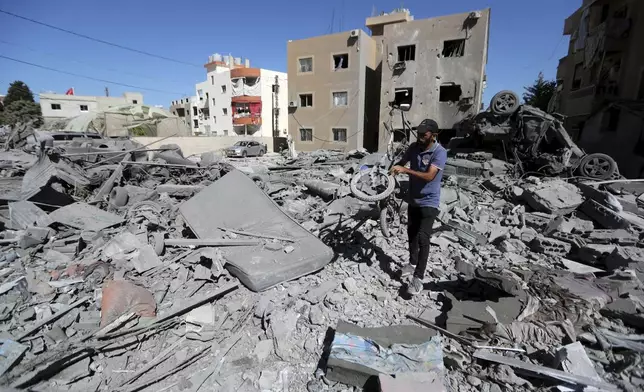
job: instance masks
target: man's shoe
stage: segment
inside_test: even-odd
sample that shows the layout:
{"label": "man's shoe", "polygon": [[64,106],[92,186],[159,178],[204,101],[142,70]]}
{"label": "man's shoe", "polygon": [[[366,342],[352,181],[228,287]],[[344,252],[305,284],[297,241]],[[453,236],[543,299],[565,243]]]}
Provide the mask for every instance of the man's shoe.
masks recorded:
{"label": "man's shoe", "polygon": [[409,283],[407,287],[407,292],[410,296],[414,296],[421,293],[423,289],[423,281],[416,277],[413,277]]}
{"label": "man's shoe", "polygon": [[411,264],[406,264],[400,271],[400,277],[403,278],[412,275],[414,272],[416,267],[415,266]]}

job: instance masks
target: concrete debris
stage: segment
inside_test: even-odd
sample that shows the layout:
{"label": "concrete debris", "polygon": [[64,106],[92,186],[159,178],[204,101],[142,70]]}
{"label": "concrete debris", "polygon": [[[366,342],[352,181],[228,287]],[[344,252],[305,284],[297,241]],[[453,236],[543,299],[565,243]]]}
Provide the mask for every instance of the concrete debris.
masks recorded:
{"label": "concrete debris", "polygon": [[[0,388],[85,391],[206,390],[216,383],[221,390],[342,391],[369,386],[374,390],[546,391],[553,385],[576,390],[588,385],[603,390],[644,384],[641,363],[644,321],[644,192],[621,190],[619,196],[603,185],[581,184],[577,178],[530,177],[487,151],[452,155],[443,181],[440,211],[434,227],[423,293],[409,300],[398,271],[408,263],[406,182],[384,202],[363,202],[350,191],[351,178],[362,167],[377,164],[385,155],[324,150],[287,157],[275,153],[236,161],[213,151],[186,158],[176,144],[150,150],[133,142],[101,141],[57,141],[54,146],[28,144],[0,155],[0,324]],[[526,129],[531,132],[544,125],[561,132],[559,120],[525,107],[517,115],[532,116]],[[548,158],[518,151],[523,170]],[[489,129],[508,130],[516,119],[496,119]],[[375,349],[367,367],[356,347]],[[379,219],[385,208],[392,219]]]}

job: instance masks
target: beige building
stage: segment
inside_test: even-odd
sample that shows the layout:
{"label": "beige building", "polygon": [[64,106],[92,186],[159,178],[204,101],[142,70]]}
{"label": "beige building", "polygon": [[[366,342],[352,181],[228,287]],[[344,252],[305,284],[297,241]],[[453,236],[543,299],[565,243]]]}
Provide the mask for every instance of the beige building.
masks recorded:
{"label": "beige building", "polygon": [[446,130],[462,119],[479,111],[484,85],[489,33],[490,9],[434,18],[417,20],[404,8],[367,18],[366,25],[372,34],[357,30],[288,42],[289,116],[289,131],[298,150],[312,150],[321,148],[350,150],[363,147],[371,151],[385,151],[389,135],[383,122],[393,129],[402,129],[402,122],[399,107],[407,105],[406,117],[415,127],[423,118],[433,118]]}
{"label": "beige building", "polygon": [[365,97],[377,95],[376,45],[374,40],[362,30],[354,30],[345,32],[289,42],[287,46],[288,100],[288,127],[297,149],[308,151],[322,148],[348,150],[365,147],[365,136],[377,132],[377,104],[372,98],[369,102]]}
{"label": "beige building", "polygon": [[568,55],[560,59],[557,75],[560,90],[556,110],[567,116],[566,127],[578,144],[588,152],[603,152],[613,156],[619,165],[621,174],[630,177],[642,177],[644,173],[644,96],[644,52],[641,39],[644,35],[644,2],[640,0],[584,0],[581,7],[565,20],[563,33],[570,36]]}
{"label": "beige building", "polygon": [[53,121],[77,116],[91,112],[103,111],[111,107],[115,107],[133,104],[143,105],[143,94],[135,92],[125,92],[121,97],[111,96],[87,96],[46,93],[39,94],[39,101],[41,108],[43,118],[46,123]]}

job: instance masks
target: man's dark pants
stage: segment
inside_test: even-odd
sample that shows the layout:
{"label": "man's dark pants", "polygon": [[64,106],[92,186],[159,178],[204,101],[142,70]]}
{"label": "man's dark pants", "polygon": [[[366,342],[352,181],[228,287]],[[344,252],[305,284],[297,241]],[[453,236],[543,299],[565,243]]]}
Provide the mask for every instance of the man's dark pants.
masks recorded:
{"label": "man's dark pants", "polygon": [[439,212],[438,208],[430,207],[425,207],[409,206],[408,215],[408,233],[409,241],[410,263],[416,266],[414,276],[423,280],[428,261],[431,235],[433,224]]}

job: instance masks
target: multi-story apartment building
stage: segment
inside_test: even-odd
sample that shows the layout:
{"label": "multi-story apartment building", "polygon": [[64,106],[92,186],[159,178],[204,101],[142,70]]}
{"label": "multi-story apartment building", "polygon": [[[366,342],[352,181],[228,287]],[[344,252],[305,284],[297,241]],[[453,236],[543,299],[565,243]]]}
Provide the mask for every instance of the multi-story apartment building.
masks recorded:
{"label": "multi-story apartment building", "polygon": [[45,123],[61,119],[73,117],[90,112],[101,111],[113,107],[134,104],[143,104],[143,94],[135,92],[125,92],[122,97],[102,96],[85,96],[61,94],[49,93],[43,93],[39,94],[39,101],[41,108],[43,118]]}
{"label": "multi-story apartment building", "polygon": [[415,126],[425,118],[433,118],[445,129],[450,128],[462,119],[479,111],[483,92],[489,33],[490,9],[416,21],[405,8],[368,18],[365,25],[371,30],[371,36],[358,30],[288,42],[289,108],[289,130],[297,149],[340,148],[347,150],[364,147],[370,150],[385,150],[389,135],[383,122],[392,130],[402,129],[402,119],[397,110],[403,106],[407,120]]}
{"label": "multi-story apartment building", "polygon": [[189,107],[182,100],[172,101],[171,112],[182,108],[195,135],[215,136],[240,135],[271,137],[284,136],[287,125],[287,99],[288,83],[286,73],[251,67],[248,60],[215,54],[211,56],[205,65],[207,79],[203,82],[196,84],[196,96],[189,99]]}
{"label": "multi-story apartment building", "polygon": [[[449,129],[469,115],[478,113],[481,107],[488,51],[490,15],[490,9],[466,13],[416,20],[405,10],[368,18],[366,23],[378,45],[380,56],[379,60],[381,72],[380,123],[387,123],[390,129],[402,130],[402,117],[398,108],[405,107],[405,117],[414,127],[427,117],[435,120],[441,129]],[[379,136],[379,149],[383,152],[390,136],[383,126]]]}
{"label": "multi-story apartment building", "polygon": [[[198,106],[198,101],[197,97],[185,97],[180,99],[172,101],[169,110],[172,114],[182,119],[187,126],[192,130],[194,127],[192,111],[193,113],[193,106]],[[194,134],[194,130],[190,132]],[[197,126],[199,125],[197,122]]]}
{"label": "multi-story apartment building", "polygon": [[368,34],[361,30],[354,30],[346,32],[287,42],[287,69],[289,77],[289,131],[298,150],[307,150],[340,148],[348,150],[365,147],[369,140],[367,135],[377,134],[377,99],[378,91],[377,86],[376,43]]}
{"label": "multi-story apartment building", "polygon": [[644,53],[641,39],[644,35],[644,3],[640,0],[583,0],[582,6],[565,20],[563,33],[570,36],[568,54],[559,61],[557,76],[559,93],[555,109],[566,116],[566,127],[576,141],[588,152],[603,152],[613,156],[618,163],[621,174],[630,177],[641,177],[644,173]]}

